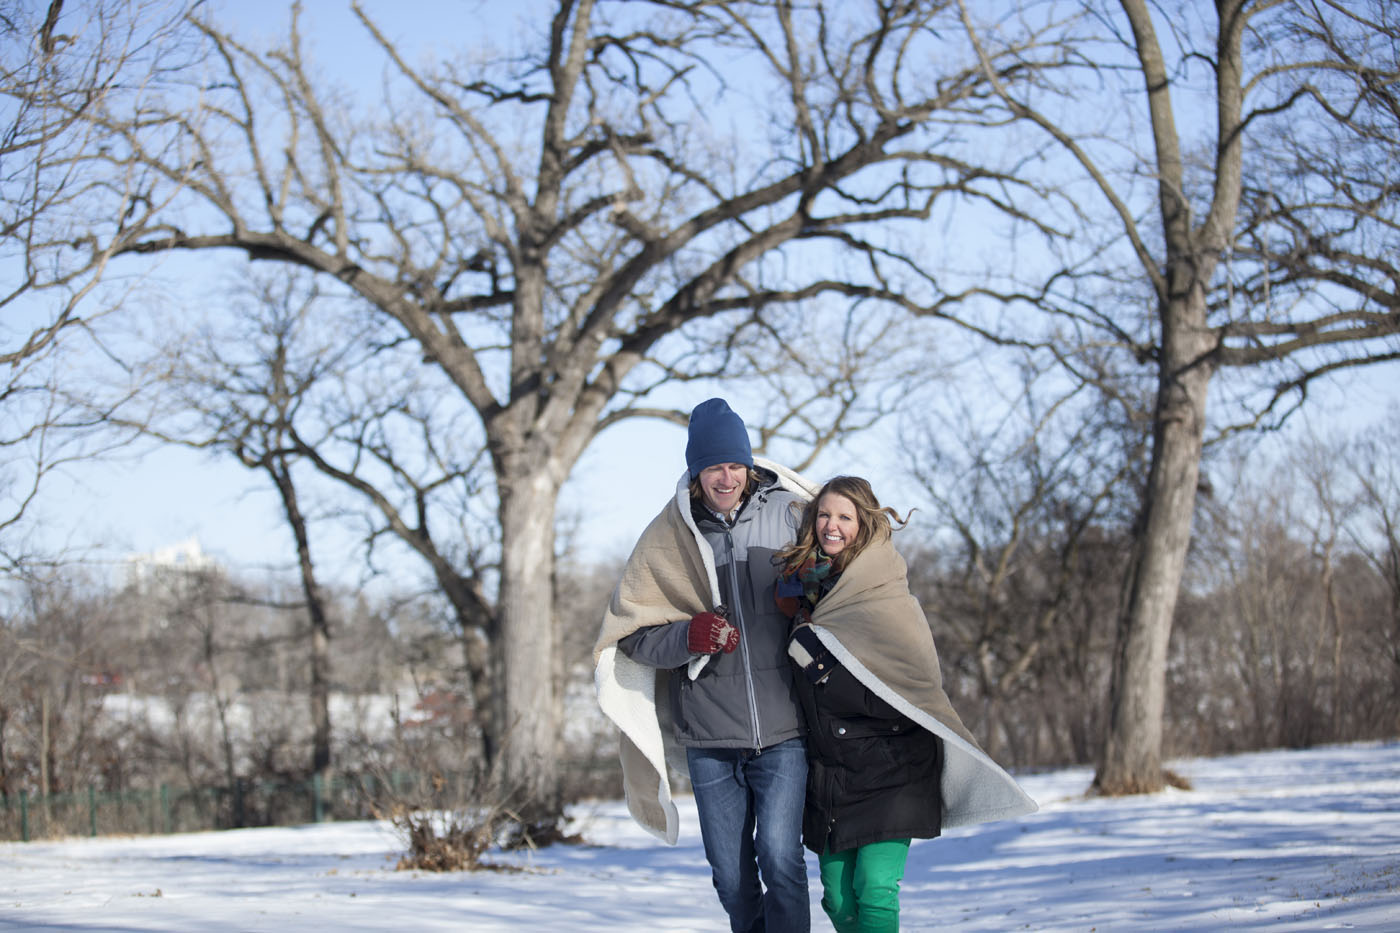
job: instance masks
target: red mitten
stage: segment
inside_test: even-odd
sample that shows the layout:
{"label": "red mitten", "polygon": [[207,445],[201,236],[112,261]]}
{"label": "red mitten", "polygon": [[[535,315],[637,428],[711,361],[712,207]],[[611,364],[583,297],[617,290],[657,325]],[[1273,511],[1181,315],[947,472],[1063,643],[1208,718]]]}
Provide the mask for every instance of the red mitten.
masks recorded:
{"label": "red mitten", "polygon": [[687,634],[687,647],[690,652],[702,654],[713,654],[721,651],[732,652],[738,643],[738,631],[721,616],[711,612],[703,612],[691,617]]}
{"label": "red mitten", "polygon": [[723,653],[732,653],[738,646],[740,639],[739,629],[726,621],[725,626],[726,630],[722,646]]}

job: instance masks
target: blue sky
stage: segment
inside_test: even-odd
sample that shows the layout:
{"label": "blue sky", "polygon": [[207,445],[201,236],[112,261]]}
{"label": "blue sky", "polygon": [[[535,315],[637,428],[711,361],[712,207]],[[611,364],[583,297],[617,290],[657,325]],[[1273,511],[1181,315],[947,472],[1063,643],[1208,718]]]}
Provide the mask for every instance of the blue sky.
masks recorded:
{"label": "blue sky", "polygon": [[[51,488],[42,505],[48,540],[100,547],[104,558],[118,564],[126,553],[153,550],[193,536],[217,558],[242,567],[289,563],[289,539],[275,499],[260,476],[209,455],[185,450],[146,447],[144,455],[73,467]],[[599,438],[578,465],[561,501],[561,520],[579,522],[579,544],[601,557],[623,556],[645,523],[668,498],[683,467],[684,430],[675,425],[637,421],[615,427]],[[485,20],[507,16],[541,29],[543,20],[524,19],[531,4],[460,0],[431,3],[366,0],[367,10],[391,36],[430,17],[436,28],[410,54],[425,55],[436,45],[463,46]],[[1368,423],[1396,404],[1397,364],[1363,373],[1344,373],[1316,390],[1292,429]],[[818,481],[836,472],[858,472],[870,477],[884,500],[902,510],[918,504],[902,468],[898,424],[892,421],[830,453],[809,472]],[[336,78],[377,82],[379,68],[362,68],[370,42],[343,2],[308,2],[302,28],[316,53]],[[286,30],[288,4],[282,0],[220,1],[215,8],[257,34],[276,36]],[[342,535],[321,543],[323,559],[330,565],[352,567],[349,537]],[[731,397],[740,413],[746,412],[741,391]]]}
{"label": "blue sky", "polygon": [[[77,465],[49,490],[42,505],[51,531],[75,542],[100,543],[102,557],[118,566],[129,552],[148,552],[194,536],[217,559],[250,571],[270,563],[291,566],[291,542],[276,498],[261,475],[208,454],[176,448],[149,448],[143,457]],[[684,467],[685,431],[678,426],[653,420],[620,424],[598,438],[580,461],[561,499],[561,521],[577,520],[579,559],[624,557],[648,520],[666,503]],[[1266,444],[1281,444],[1307,431],[1354,430],[1376,422],[1397,403],[1396,365],[1345,375],[1318,389],[1284,434],[1266,439]],[[913,483],[903,473],[898,423],[893,419],[825,455],[808,474],[818,482],[839,471],[868,475],[882,499],[903,511],[919,504]],[[351,537],[348,532],[319,537],[314,546],[327,569],[339,568],[338,579],[352,581],[357,570]],[[914,529],[932,532],[919,524],[930,517],[926,511],[915,515]],[[742,394],[730,393],[736,408],[743,414]]]}

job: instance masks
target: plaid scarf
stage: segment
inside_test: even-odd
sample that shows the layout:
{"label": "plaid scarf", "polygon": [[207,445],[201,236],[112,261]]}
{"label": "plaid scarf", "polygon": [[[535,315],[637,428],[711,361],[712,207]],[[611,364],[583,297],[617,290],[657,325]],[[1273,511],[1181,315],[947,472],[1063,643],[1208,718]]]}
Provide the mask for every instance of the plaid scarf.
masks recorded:
{"label": "plaid scarf", "polygon": [[819,551],[808,557],[793,571],[780,577],[775,588],[775,600],[782,614],[795,621],[808,621],[812,610],[825,591],[829,590],[837,574],[833,574],[833,564],[831,559]]}
{"label": "plaid scarf", "polygon": [[814,607],[823,593],[822,583],[831,575],[833,567],[832,560],[823,553],[808,557],[806,561],[797,568],[796,575],[802,586],[803,596],[809,605]]}

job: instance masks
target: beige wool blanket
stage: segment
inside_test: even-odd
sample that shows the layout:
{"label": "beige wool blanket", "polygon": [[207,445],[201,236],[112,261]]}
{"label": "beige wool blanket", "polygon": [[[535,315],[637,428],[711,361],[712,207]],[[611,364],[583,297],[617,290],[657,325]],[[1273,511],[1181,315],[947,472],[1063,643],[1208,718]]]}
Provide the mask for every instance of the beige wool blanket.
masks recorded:
{"label": "beige wool blanket", "polygon": [[941,670],[932,634],[922,608],[908,588],[906,562],[888,539],[872,544],[854,558],[831,589],[816,603],[811,624],[819,639],[861,683],[915,723],[944,740],[944,766],[941,784],[945,828],[1025,815],[1039,808],[1005,771],[983,752],[952,706],[942,686]]}
{"label": "beige wool blanket", "polygon": [[[641,665],[618,650],[616,642],[642,627],[684,620],[721,603],[713,553],[696,526],[690,510],[688,473],[681,476],[674,497],[648,525],[629,557],[613,593],[594,648],[596,697],[603,711],[619,729],[625,795],[630,814],[645,829],[673,846],[679,835],[678,817],[671,793],[668,765],[682,775],[687,773],[684,752],[674,740],[668,697],[668,679],[674,673]],[[754,464],[778,474],[780,486],[809,500],[819,488],[790,470],[758,457]],[[691,664],[688,674],[693,680],[709,659],[705,655]]]}

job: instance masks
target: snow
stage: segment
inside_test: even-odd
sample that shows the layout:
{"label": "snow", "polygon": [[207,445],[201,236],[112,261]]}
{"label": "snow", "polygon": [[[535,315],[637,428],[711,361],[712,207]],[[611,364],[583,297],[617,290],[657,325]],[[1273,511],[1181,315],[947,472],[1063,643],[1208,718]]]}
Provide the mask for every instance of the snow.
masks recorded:
{"label": "snow", "polygon": [[[1084,798],[1091,771],[1075,769],[1019,777],[1042,810],[1024,819],[965,828],[913,845],[902,891],[903,929],[977,931],[1400,930],[1400,741],[1172,762],[1195,789],[1122,799]],[[422,931],[607,930],[611,933],[722,930],[728,927],[710,886],[692,803],[683,797],[681,844],[669,848],[634,825],[618,801],[579,805],[571,815],[587,843],[495,857],[520,871],[441,874],[393,870],[402,846],[393,831],[380,823],[358,822],[166,836],[0,844],[0,930],[129,931]],[[814,931],[831,928],[820,908],[815,860],[809,856]]]}

